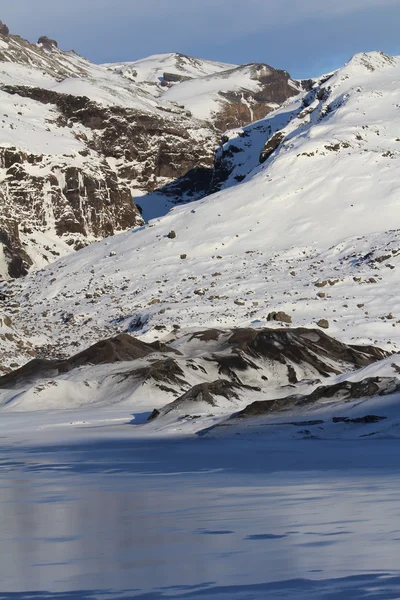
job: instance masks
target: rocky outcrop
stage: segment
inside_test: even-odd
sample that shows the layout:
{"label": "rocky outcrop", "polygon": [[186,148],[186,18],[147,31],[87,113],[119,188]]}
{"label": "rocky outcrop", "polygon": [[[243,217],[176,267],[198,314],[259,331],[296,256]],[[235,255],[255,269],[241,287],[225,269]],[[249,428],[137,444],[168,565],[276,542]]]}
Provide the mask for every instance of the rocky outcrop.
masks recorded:
{"label": "rocky outcrop", "polygon": [[[0,203],[3,213],[19,222],[22,229],[44,231],[52,222],[57,236],[61,236],[73,247],[78,248],[92,240],[101,238],[142,223],[140,214],[132,199],[131,187],[149,192],[172,180],[178,180],[183,176],[186,188],[205,193],[210,180],[199,176],[200,170],[212,167],[212,155],[207,144],[195,139],[189,117],[171,118],[167,115],[141,113],[136,110],[115,106],[102,106],[85,97],[60,94],[51,90],[25,86],[3,86],[3,92],[55,107],[57,111],[55,125],[66,130],[81,126],[87,130],[87,134],[79,132],[77,136],[87,149],[80,152],[88,166],[81,166],[82,160],[66,160],[62,157],[54,158],[23,152],[15,148],[0,148],[0,165],[7,170],[5,179],[0,184]],[[34,176],[30,165],[35,165]]]}
{"label": "rocky outcrop", "polygon": [[[314,391],[307,395],[292,395],[282,398],[265,401],[258,401],[254,402],[232,417],[232,419],[240,419],[283,412],[315,404],[321,400],[334,399],[345,402],[363,398],[369,398],[375,396],[383,396],[400,392],[400,380],[396,378],[384,377],[370,377],[357,382],[345,381],[332,385],[317,387]],[[367,417],[360,419],[354,419],[334,417],[333,422],[351,422],[355,423],[367,422]],[[368,422],[378,422],[372,419]],[[377,420],[383,419],[378,417]]]}
{"label": "rocky outcrop", "polygon": [[51,51],[56,48],[58,48],[58,44],[57,41],[46,36],[41,36],[38,40],[38,45],[42,46],[45,50],[50,51]]}
{"label": "rocky outcrop", "polygon": [[[46,114],[40,127],[44,134],[77,139],[82,149],[69,152],[70,142],[59,145],[67,150],[61,155],[49,149],[49,154],[20,150],[29,147],[29,136],[15,134],[15,148],[8,141],[0,151],[0,164],[6,171],[0,183],[0,209],[6,218],[15,222],[19,232],[20,244],[16,235],[9,236],[8,246],[4,245],[10,273],[24,274],[32,263],[29,246],[22,252],[27,237],[50,230],[71,248],[78,249],[90,242],[143,223],[132,197],[132,189],[140,194],[158,191],[171,198],[172,204],[201,198],[213,191],[221,176],[218,160],[214,169],[214,153],[220,131],[249,122],[269,112],[278,104],[300,91],[287,73],[259,64],[238,67],[251,82],[250,89],[220,93],[222,109],[208,122],[197,119],[178,102],[156,102],[152,96],[119,75],[101,74],[101,67],[95,67],[73,52],[65,53],[60,50],[56,41],[46,36],[39,37],[38,44],[32,44],[16,36],[10,36],[0,49],[0,61],[14,62],[38,71],[40,86],[44,74],[54,80],[48,88],[31,85],[15,85],[7,74],[0,87],[1,91],[13,97],[12,104],[32,107],[32,102],[48,107],[45,112],[41,108],[37,114]],[[86,96],[58,92],[56,82],[67,82],[68,89],[70,79],[76,79],[78,88],[97,90],[92,99]],[[11,121],[3,120],[0,126],[8,130],[31,130],[33,124],[24,122],[25,112],[19,109]],[[185,71],[176,73],[165,70],[163,78],[164,85],[178,87],[189,83],[191,78]],[[49,262],[58,255],[58,249],[46,250],[38,244],[34,254]],[[189,64],[190,72],[202,67],[201,62],[177,54],[177,66]],[[220,76],[229,78],[236,69],[229,69]],[[102,100],[103,90],[107,90],[106,100]],[[236,152],[232,144],[230,153]]]}
{"label": "rocky outcrop", "polygon": [[[78,249],[92,240],[107,237],[118,231],[133,227],[142,222],[139,212],[132,200],[130,189],[125,183],[120,181],[104,160],[93,169],[89,165],[80,167],[54,162],[47,157],[25,153],[15,148],[0,149],[0,165],[5,171],[5,176],[0,182],[1,235],[0,239],[8,266],[8,275],[14,277],[24,276],[33,263],[28,251],[22,248],[20,234],[33,237],[35,232],[53,231],[72,247]],[[57,257],[57,252],[49,250],[46,260]],[[6,277],[7,273],[0,273],[1,277]],[[31,172],[35,166],[35,175]]]}
{"label": "rocky outcrop", "polygon": [[[17,221],[2,214],[0,217],[0,244],[2,247],[4,257],[7,268],[7,273],[0,273],[0,279],[4,279],[8,275],[13,278],[17,278],[26,275],[32,264],[32,260],[23,247],[20,239],[18,225]],[[2,195],[0,190],[0,206],[2,202]]]}
{"label": "rocky outcrop", "polygon": [[192,79],[191,77],[175,73],[164,72],[162,82],[161,80],[161,85],[164,86],[168,86],[171,84],[179,83],[184,81],[188,81]]}
{"label": "rocky outcrop", "polygon": [[168,181],[180,178],[194,169],[208,168],[213,165],[213,157],[211,149],[216,138],[216,133],[211,130],[209,141],[205,145],[203,139],[197,139],[196,128],[188,115],[184,114],[177,115],[141,113],[137,110],[116,106],[104,106],[97,104],[86,97],[62,94],[49,90],[25,86],[3,86],[3,90],[10,94],[32,99],[43,104],[53,104],[60,111],[59,124],[66,127],[73,127],[76,122],[94,132],[92,139],[86,139],[87,146],[107,158],[111,157],[117,161],[116,168],[120,178],[130,183],[134,182],[147,191],[152,191]]}
{"label": "rocky outcrop", "polygon": [[9,29],[7,25],[0,20],[0,35],[5,36],[5,37],[9,36]]}
{"label": "rocky outcrop", "polygon": [[231,129],[244,126],[264,118],[278,106],[301,92],[301,85],[297,85],[291,80],[288,72],[275,69],[265,64],[253,64],[240,66],[237,70],[250,69],[250,80],[259,83],[258,90],[252,91],[247,89],[227,92],[220,92],[221,97],[225,100],[224,105],[216,115],[214,121],[216,127],[222,132]]}

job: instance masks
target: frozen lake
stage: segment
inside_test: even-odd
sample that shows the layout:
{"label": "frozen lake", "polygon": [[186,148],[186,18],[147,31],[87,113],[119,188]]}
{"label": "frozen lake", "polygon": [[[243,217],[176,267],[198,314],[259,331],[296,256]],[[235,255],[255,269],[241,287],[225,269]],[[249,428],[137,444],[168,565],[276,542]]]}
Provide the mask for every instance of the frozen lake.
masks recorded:
{"label": "frozen lake", "polygon": [[0,454],[0,599],[54,598],[79,600],[96,598],[195,599],[323,598],[329,600],[400,599],[400,466],[397,440],[268,442],[260,440],[149,440],[88,436],[83,431],[69,442],[66,435],[46,446],[2,436]]}

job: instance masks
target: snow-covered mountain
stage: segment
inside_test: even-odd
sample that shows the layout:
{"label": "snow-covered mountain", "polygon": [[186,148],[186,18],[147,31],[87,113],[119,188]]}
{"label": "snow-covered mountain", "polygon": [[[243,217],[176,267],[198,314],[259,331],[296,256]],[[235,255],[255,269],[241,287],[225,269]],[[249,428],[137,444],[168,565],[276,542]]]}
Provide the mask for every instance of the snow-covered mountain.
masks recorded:
{"label": "snow-covered mountain", "polygon": [[[310,326],[322,319],[328,319],[331,333],[345,341],[377,342],[385,346],[399,342],[396,323],[399,307],[395,287],[400,245],[397,231],[393,229],[399,209],[396,161],[399,156],[400,125],[397,82],[400,72],[400,60],[375,53],[356,57],[327,81],[250,129],[248,139],[240,130],[235,134],[251,155],[253,140],[258,152],[261,147],[258,125],[267,133],[271,123],[272,137],[266,136],[261,161],[242,181],[196,203],[177,208],[144,228],[129,232],[92,246],[49,267],[23,283],[20,294],[13,292],[21,308],[21,321],[34,333],[44,311],[50,332],[46,338],[55,344],[76,342],[80,346],[84,330],[85,343],[122,331],[139,331],[155,340],[176,325],[187,327],[247,325],[253,322],[265,324],[269,313],[280,310],[288,313],[296,326]],[[276,148],[272,151],[277,139],[275,131],[277,122],[282,123]],[[231,155],[240,162],[242,153],[239,146]]]}
{"label": "snow-covered mountain", "polygon": [[207,121],[212,121],[220,132],[252,122],[263,117],[281,105],[286,100],[300,93],[311,82],[301,82],[292,80],[287,72],[275,69],[265,64],[234,65],[189,57],[180,53],[155,55],[135,62],[103,65],[109,69],[136,83],[140,84],[156,97],[184,106],[196,118]]}
{"label": "snow-covered mountain", "polygon": [[167,88],[183,81],[208,76],[237,67],[236,65],[191,57],[178,53],[166,53],[153,55],[145,58],[130,62],[116,63],[110,63],[103,65],[109,69],[120,74],[136,83],[149,84],[153,89],[153,93],[157,95],[161,95],[167,86]]}
{"label": "snow-covered mountain", "polygon": [[[176,55],[161,55],[133,63],[131,67],[120,65],[96,65],[74,53],[61,51],[55,41],[43,36],[36,45],[10,33],[4,25],[0,33],[0,124],[2,135],[0,146],[0,277],[19,277],[32,268],[38,268],[91,242],[143,223],[133,198],[142,197],[145,210],[152,199],[148,193],[190,174],[183,183],[168,192],[168,206],[174,201],[182,201],[181,190],[191,187],[185,200],[206,195],[211,181],[214,151],[221,131],[221,125],[189,110],[175,99],[164,96],[159,90],[169,90],[156,82],[162,72],[168,71],[169,78],[210,77],[233,66]],[[224,99],[224,108],[242,105],[242,99]],[[299,92],[291,83],[283,94],[284,99]],[[252,102],[265,112],[269,110],[262,97]],[[247,123],[252,119],[248,112],[236,124]],[[236,83],[228,84],[224,89],[234,91]]]}
{"label": "snow-covered mountain", "polygon": [[[400,216],[398,162],[400,155],[400,59],[375,52],[357,55],[341,69],[310,84],[300,95],[285,74],[284,81],[296,94],[293,99],[278,98],[281,105],[259,121],[228,131],[223,137],[208,184],[214,193],[193,203],[180,206],[142,226],[98,242],[59,260],[22,280],[5,282],[1,288],[2,316],[0,339],[3,373],[27,362],[33,356],[63,361],[102,339],[130,333],[162,352],[140,365],[142,375],[173,350],[181,352],[177,371],[169,362],[174,377],[182,380],[173,393],[163,381],[157,392],[157,408],[162,418],[172,411],[160,409],[172,401],[184,407],[193,401],[192,387],[203,397],[216,396],[239,398],[234,409],[221,402],[221,415],[244,409],[248,400],[291,398],[341,393],[342,388],[317,391],[320,383],[300,383],[316,379],[314,374],[288,372],[277,387],[270,384],[280,367],[230,365],[226,372],[216,358],[232,329],[250,327],[255,331],[292,332],[291,326],[317,336],[324,329],[344,344],[396,350],[400,344],[400,305],[397,292],[400,254],[400,240],[395,218]],[[144,80],[135,84],[121,66],[97,67],[102,75],[91,76],[91,84],[106,89],[100,78],[122,81],[132,93],[143,82],[140,99],[148,102],[146,116],[138,109],[110,106],[105,98],[95,101],[54,91],[48,87],[3,86],[3,93],[51,111],[57,109],[61,114],[50,133],[59,128],[67,144],[84,143],[90,155],[75,152],[84,160],[97,154],[115,175],[117,184],[138,185],[140,175],[122,177],[137,122],[141,119],[160,133],[173,121],[176,127],[190,126],[189,138],[204,146],[209,131],[217,131],[216,123],[207,126],[205,113],[196,118],[178,106],[178,97],[199,98],[199,105],[216,114],[209,103],[224,92],[234,93],[236,77],[251,77],[258,66],[235,67],[182,60],[181,81],[156,83],[164,66],[172,69],[181,55],[153,56],[135,77]],[[206,169],[206,154],[193,154],[187,164],[183,148],[175,157],[179,182],[172,187],[178,201],[196,197],[192,177],[179,178],[196,162],[195,170]],[[210,337],[201,352],[185,345],[191,335],[211,330],[219,332],[217,345]],[[129,157],[134,171],[150,146],[148,137]],[[94,373],[94,390],[103,389],[106,397],[112,396],[114,371],[103,388]],[[45,378],[65,379],[59,365],[45,365]],[[88,380],[78,365],[68,369],[67,381]],[[148,203],[168,197],[171,187],[146,197]],[[261,77],[278,77],[277,94],[281,76],[260,65]],[[46,57],[59,52],[52,44],[50,49],[38,47]],[[169,161],[168,172],[157,171],[159,178],[173,179]],[[283,342],[277,340],[278,363],[282,364]],[[296,392],[286,393],[291,377],[296,378]],[[240,346],[227,352],[247,360]],[[386,390],[397,392],[397,383],[386,381]],[[42,157],[39,169],[54,159]],[[228,393],[231,384],[246,387]],[[13,161],[16,181],[20,162]],[[328,385],[335,386],[343,380],[333,378]],[[127,394],[128,402],[136,403],[136,396]],[[146,86],[157,86],[157,92],[149,93]],[[33,172],[36,161],[25,161]],[[372,390],[372,398],[383,390],[379,387]],[[38,131],[31,138],[44,142]],[[148,178],[142,188],[153,189]],[[53,211],[45,220],[54,222]],[[147,169],[154,174],[155,162]]]}

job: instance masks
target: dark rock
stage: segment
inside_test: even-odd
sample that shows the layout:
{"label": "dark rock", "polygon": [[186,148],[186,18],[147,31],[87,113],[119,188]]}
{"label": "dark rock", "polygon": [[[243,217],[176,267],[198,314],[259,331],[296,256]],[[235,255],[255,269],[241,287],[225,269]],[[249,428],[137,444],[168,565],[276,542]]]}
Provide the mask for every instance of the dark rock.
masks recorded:
{"label": "dark rock", "polygon": [[162,413],[156,409],[154,409],[150,415],[147,420],[149,422],[156,419]]}
{"label": "dark rock", "polygon": [[[358,382],[344,381],[337,384],[325,386],[320,386],[308,395],[293,395],[273,400],[255,402],[249,405],[242,411],[233,416],[232,418],[244,418],[256,416],[266,415],[305,406],[316,403],[321,400],[332,399],[340,400],[344,402],[364,398],[394,394],[400,392],[400,381],[396,378],[388,378],[372,377]],[[375,421],[367,421],[368,417],[364,417],[359,419],[350,419],[338,417],[334,422],[342,422],[342,421],[355,423],[370,422],[377,422]],[[386,417],[378,418],[380,420]]]}
{"label": "dark rock", "polygon": [[377,423],[388,418],[384,416],[369,415],[365,415],[367,416],[352,419],[347,417],[333,417],[333,423],[345,423],[362,424]]}
{"label": "dark rock", "polygon": [[162,79],[161,85],[164,85],[172,83],[177,83],[191,80],[194,78],[187,76],[174,73],[164,72],[163,77],[163,81]]}
{"label": "dark rock", "polygon": [[[8,275],[13,278],[18,278],[27,274],[29,269],[32,264],[32,261],[22,246],[19,234],[19,230],[17,221],[13,219],[0,216],[0,243],[3,248],[3,252],[7,266]],[[0,207],[4,198],[2,195],[0,187]],[[5,277],[7,273],[0,273],[0,279]]]}
{"label": "dark rock", "polygon": [[58,47],[58,45],[57,41],[46,36],[41,36],[38,40],[38,44],[42,46],[44,49],[49,51],[53,50]]}
{"label": "dark rock", "polygon": [[167,237],[170,239],[175,239],[176,237],[176,232],[172,230],[173,231],[170,231]]}
{"label": "dark rock", "polygon": [[278,132],[271,137],[267,142],[264,147],[260,155],[260,159],[259,160],[260,164],[264,163],[275,151],[278,148],[285,138],[284,134],[282,132]]}
{"label": "dark rock", "polygon": [[382,350],[371,351],[368,346],[357,349],[346,345],[330,337],[321,331],[303,328],[267,329],[258,330],[249,328],[235,330],[229,340],[229,344],[235,352],[240,351],[254,358],[262,357],[285,364],[299,365],[304,364],[312,366],[320,375],[339,374],[340,370],[339,365],[343,365],[345,369],[366,366],[390,355]]}
{"label": "dark rock", "polygon": [[328,329],[329,328],[329,324],[328,320],[324,319],[320,319],[317,323],[317,326],[324,329]]}
{"label": "dark rock", "polygon": [[9,29],[7,25],[5,24],[0,20],[0,35],[5,36],[5,37],[9,36]]}
{"label": "dark rock", "polygon": [[145,381],[152,381],[160,383],[171,383],[179,386],[180,387],[187,385],[184,376],[184,372],[176,362],[176,361],[171,358],[157,360],[151,364],[139,369],[134,370],[130,372],[130,375]]}
{"label": "dark rock", "polygon": [[287,323],[291,323],[292,321],[292,317],[288,315],[284,312],[282,311],[278,311],[280,312],[272,312],[268,314],[267,321],[274,321]]}

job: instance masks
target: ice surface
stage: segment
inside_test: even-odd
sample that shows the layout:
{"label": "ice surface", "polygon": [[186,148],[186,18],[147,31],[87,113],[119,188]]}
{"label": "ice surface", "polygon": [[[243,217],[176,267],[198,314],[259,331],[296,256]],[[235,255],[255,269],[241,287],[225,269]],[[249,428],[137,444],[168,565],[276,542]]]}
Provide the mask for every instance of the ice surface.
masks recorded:
{"label": "ice surface", "polygon": [[270,444],[260,440],[192,440],[176,439],[147,441],[136,436],[134,426],[115,421],[73,426],[67,431],[51,425],[38,433],[34,419],[17,425],[6,417],[8,427],[2,431],[0,458],[0,599],[55,598],[138,598],[160,600],[165,598],[242,600],[271,598],[326,599],[395,599],[400,597],[400,577],[398,555],[400,509],[397,446],[394,441],[336,442],[301,441]]}

